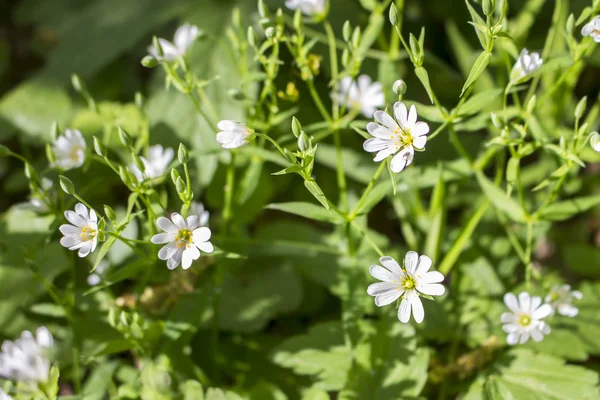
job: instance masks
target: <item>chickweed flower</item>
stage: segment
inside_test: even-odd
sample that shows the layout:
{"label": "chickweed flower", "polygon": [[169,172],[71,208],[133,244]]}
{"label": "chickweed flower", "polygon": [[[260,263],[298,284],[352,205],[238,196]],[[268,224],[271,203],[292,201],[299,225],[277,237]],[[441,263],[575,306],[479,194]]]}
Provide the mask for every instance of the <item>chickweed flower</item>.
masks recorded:
{"label": "chickweed flower", "polygon": [[405,104],[401,102],[395,102],[394,107],[395,119],[384,111],[375,111],[374,116],[379,123],[370,122],[367,126],[367,131],[374,137],[365,141],[363,145],[364,150],[368,152],[377,152],[374,161],[378,163],[394,154],[396,154],[391,161],[391,170],[396,173],[400,172],[411,163],[414,157],[414,149],[424,149],[427,141],[427,135],[429,132],[429,127],[427,123],[421,121],[417,121],[417,112],[414,104],[410,108],[409,113]]}
{"label": "chickweed flower", "polygon": [[506,312],[501,315],[501,321],[503,324],[503,330],[508,334],[507,341],[508,345],[522,344],[526,343],[530,337],[537,342],[541,341],[545,335],[550,334],[550,326],[542,320],[551,314],[553,308],[548,304],[542,304],[542,299],[537,296],[531,296],[526,292],[521,292],[518,297],[511,293],[506,293],[504,297],[504,302],[511,312]]}
{"label": "chickweed flower", "polygon": [[584,36],[590,36],[595,42],[600,43],[600,16],[595,16],[592,20],[583,27],[581,33]]}
{"label": "chickweed flower", "polygon": [[216,140],[220,143],[223,148],[228,149],[238,148],[248,143],[248,138],[253,134],[253,130],[242,124],[229,120],[222,120],[216,125],[220,131],[217,133]]}
{"label": "chickweed flower", "polygon": [[98,221],[96,213],[93,209],[88,210],[86,206],[79,202],[75,207],[75,211],[67,210],[64,215],[70,224],[64,224],[59,227],[60,232],[65,236],[60,241],[61,245],[71,250],[78,250],[78,256],[83,258],[95,250],[98,242]]}
{"label": "chickweed flower", "polygon": [[285,4],[289,9],[294,10],[299,9],[303,14],[310,15],[316,15],[325,13],[326,4],[325,0],[286,0]]}
{"label": "chickweed flower", "polygon": [[141,156],[140,157],[144,166],[144,171],[140,170],[137,165],[131,164],[129,168],[139,182],[149,179],[160,177],[164,175],[169,164],[174,157],[174,150],[171,148],[164,149],[162,145],[155,145],[148,148],[148,158]]}
{"label": "chickweed flower", "polygon": [[192,201],[190,205],[189,215],[197,215],[199,218],[199,226],[201,227],[208,226],[208,223],[210,215],[209,211],[206,210],[202,202],[194,202]]}
{"label": "chickweed flower", "polygon": [[552,314],[557,312],[561,315],[571,317],[575,317],[579,311],[572,303],[574,299],[580,300],[583,298],[583,294],[579,291],[575,290],[572,291],[570,285],[567,284],[563,285],[554,285],[545,299],[546,303],[552,307]]}
{"label": "chickweed flower", "polygon": [[28,382],[44,382],[48,380],[50,364],[44,353],[54,345],[53,338],[48,329],[43,326],[37,329],[35,338],[31,332],[27,331],[22,332],[20,338],[14,341],[4,341],[2,344],[2,351],[0,354],[0,376],[12,380]]}
{"label": "chickweed flower", "polygon": [[167,265],[169,269],[174,269],[181,263],[184,270],[191,266],[192,262],[198,259],[201,255],[200,250],[206,253],[210,253],[214,251],[213,245],[209,242],[211,235],[210,229],[206,227],[200,227],[200,218],[196,215],[190,215],[187,220],[177,213],[173,213],[170,219],[163,217],[158,218],[157,225],[166,233],[160,233],[153,236],[151,240],[154,244],[166,244],[158,253],[159,260],[167,260]]}
{"label": "chickweed flower", "polygon": [[347,76],[341,79],[339,83],[339,93],[331,93],[332,98],[336,98],[342,104],[346,105],[347,109],[360,110],[367,118],[372,118],[377,108],[385,105],[385,97],[383,92],[381,83],[372,81],[370,77],[366,75],[361,75],[355,82],[351,77]]}
{"label": "chickweed flower", "polygon": [[173,43],[163,38],[158,38],[159,43],[162,50],[162,54],[153,44],[148,47],[148,53],[158,61],[173,61],[185,55],[190,47],[198,36],[199,34],[199,30],[197,26],[188,24],[184,24],[177,29],[175,33]]}
{"label": "chickweed flower", "polygon": [[408,322],[412,313],[416,322],[421,323],[424,318],[424,311],[420,295],[439,296],[445,293],[445,287],[439,283],[443,281],[444,277],[439,271],[429,271],[433,261],[426,255],[419,256],[416,252],[410,251],[405,256],[404,269],[391,257],[387,256],[379,258],[382,266],[374,265],[370,267],[369,272],[373,277],[382,281],[370,285],[367,290],[368,295],[374,296],[375,304],[380,307],[390,304],[402,297],[398,313],[398,319],[404,323]]}
{"label": "chickweed flower", "polygon": [[82,166],[85,160],[86,143],[80,131],[75,129],[66,129],[64,135],[58,137],[53,144],[53,152],[55,156],[54,166],[64,170],[68,170]]}
{"label": "chickweed flower", "polygon": [[512,78],[518,80],[525,78],[527,76],[532,74],[542,66],[543,60],[538,52],[529,52],[525,47],[521,52],[513,68],[511,75]]}

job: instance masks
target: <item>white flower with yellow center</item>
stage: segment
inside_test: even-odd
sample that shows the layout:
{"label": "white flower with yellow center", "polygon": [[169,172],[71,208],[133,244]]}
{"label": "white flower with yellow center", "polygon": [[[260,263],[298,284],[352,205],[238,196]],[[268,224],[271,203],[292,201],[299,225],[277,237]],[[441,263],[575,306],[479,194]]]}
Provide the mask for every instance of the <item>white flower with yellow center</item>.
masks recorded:
{"label": "white flower with yellow center", "polygon": [[37,329],[35,338],[30,331],[23,331],[20,338],[14,341],[4,341],[2,344],[2,351],[0,354],[0,376],[13,380],[27,382],[44,382],[48,380],[50,367],[50,363],[46,356],[47,349],[53,347],[54,342],[51,334],[46,327],[41,327]]}
{"label": "white flower with yellow center", "polygon": [[66,129],[64,135],[58,137],[53,144],[53,152],[55,157],[54,166],[62,170],[68,170],[82,166],[85,160],[86,143],[80,131],[73,129]]}
{"label": "white flower with yellow center", "polygon": [[561,315],[571,317],[575,317],[579,312],[578,308],[572,305],[573,300],[580,300],[583,298],[583,294],[579,291],[575,290],[572,291],[570,285],[566,284],[564,285],[556,285],[551,288],[550,293],[546,296],[545,300],[552,308],[552,315],[556,312]]}
{"label": "white flower with yellow center", "polygon": [[377,108],[385,105],[385,97],[383,92],[381,83],[372,81],[370,77],[366,75],[361,75],[355,82],[351,77],[347,76],[340,80],[339,85],[339,93],[332,93],[332,98],[336,98],[340,104],[344,104],[347,108],[361,111],[367,118],[372,118]]}
{"label": "white flower with yellow center", "polygon": [[393,172],[398,173],[411,163],[414,157],[414,149],[424,149],[429,131],[429,127],[427,123],[421,121],[417,121],[417,112],[415,106],[412,105],[409,113],[404,103],[396,102],[394,106],[395,119],[384,111],[375,111],[374,116],[379,123],[370,122],[367,126],[367,131],[374,137],[365,141],[363,145],[364,150],[368,152],[377,152],[374,161],[379,162],[395,154],[391,161],[390,167]]}
{"label": "white flower with yellow center", "polygon": [[201,255],[200,251],[210,253],[214,251],[214,247],[209,241],[212,233],[208,227],[200,227],[200,218],[196,215],[190,215],[187,220],[177,213],[173,213],[170,220],[164,217],[158,218],[157,225],[166,233],[160,233],[153,236],[151,240],[154,244],[167,244],[161,248],[158,254],[159,259],[163,260],[167,260],[167,265],[169,269],[174,269],[181,263],[184,270],[191,266],[192,262],[198,259]]}
{"label": "white flower with yellow center", "polygon": [[526,292],[521,292],[518,297],[511,293],[506,293],[504,297],[504,302],[511,312],[506,312],[501,315],[501,322],[504,324],[503,329],[507,334],[507,342],[509,345],[522,344],[526,343],[530,337],[537,342],[541,341],[545,335],[550,334],[550,326],[542,320],[552,313],[552,307],[548,304],[542,304],[542,299],[537,296],[531,296]]}
{"label": "white flower with yellow center", "polygon": [[199,35],[199,30],[197,26],[188,24],[184,24],[177,29],[175,33],[173,43],[163,38],[158,38],[158,41],[162,50],[162,56],[159,50],[153,44],[147,48],[150,55],[159,61],[173,61],[185,55],[190,47]]}
{"label": "white flower with yellow center", "polygon": [[209,219],[210,215],[209,211],[206,210],[202,202],[196,202],[192,201],[190,205],[189,215],[197,215],[199,218],[199,226],[201,227],[208,226]]}
{"label": "white flower with yellow center", "polygon": [[131,164],[129,168],[139,182],[149,179],[160,177],[164,175],[169,164],[172,160],[174,156],[174,150],[171,148],[164,149],[162,145],[155,145],[148,148],[148,157],[139,156],[144,166],[144,171],[140,170],[137,165]]}
{"label": "white flower with yellow center", "polygon": [[533,52],[530,53],[526,48],[524,48],[517,59],[515,64],[511,73],[511,78],[518,80],[525,78],[527,76],[532,74],[541,67],[543,63],[543,59],[541,58],[539,53]]}
{"label": "white flower with yellow center", "polygon": [[408,322],[412,313],[416,322],[421,323],[424,318],[424,311],[420,295],[439,296],[445,293],[445,288],[441,283],[445,277],[438,271],[429,271],[433,261],[426,255],[419,256],[415,251],[409,251],[405,257],[405,269],[401,268],[399,264],[391,257],[387,256],[379,258],[382,266],[374,265],[370,267],[369,272],[373,277],[382,281],[370,285],[367,290],[368,295],[374,296],[375,304],[380,307],[390,304],[402,297],[398,313],[399,320],[404,323]]}
{"label": "white flower with yellow center", "polygon": [[584,36],[590,36],[595,42],[600,43],[600,16],[596,16],[588,23],[582,28],[581,33]]}
{"label": "white flower with yellow center", "polygon": [[71,250],[78,250],[78,257],[85,257],[96,249],[98,238],[98,220],[95,212],[92,208],[89,212],[87,207],[81,203],[75,205],[75,211],[67,210],[64,215],[71,224],[64,224],[59,227],[60,232],[65,236],[60,241],[61,245]]}
{"label": "white flower with yellow center", "polygon": [[294,10],[299,9],[304,14],[308,15],[312,15],[321,14],[325,12],[326,5],[325,0],[286,0],[285,4],[289,9]]}
{"label": "white flower with yellow center", "polygon": [[229,120],[221,120],[217,126],[220,131],[217,134],[216,139],[224,149],[231,149],[240,147],[248,143],[248,138],[252,135],[253,131],[245,125]]}

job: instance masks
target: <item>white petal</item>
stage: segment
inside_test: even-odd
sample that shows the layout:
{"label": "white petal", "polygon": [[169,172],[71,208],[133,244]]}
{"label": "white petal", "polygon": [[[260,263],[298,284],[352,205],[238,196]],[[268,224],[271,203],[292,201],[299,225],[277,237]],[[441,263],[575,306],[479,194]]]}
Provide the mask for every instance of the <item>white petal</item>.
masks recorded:
{"label": "white petal", "polygon": [[172,221],[167,218],[163,217],[158,217],[157,222],[158,227],[162,229],[163,231],[175,234],[177,234],[179,229],[174,225]]}
{"label": "white petal", "polygon": [[181,263],[183,251],[183,248],[178,248],[176,252],[173,255],[173,256],[168,259],[167,262],[168,269],[172,270],[174,269]]}
{"label": "white petal", "polygon": [[407,126],[408,116],[408,112],[405,104],[400,102],[396,102],[394,105],[394,112],[397,120],[401,127],[405,128]]}
{"label": "white petal", "polygon": [[79,228],[69,224],[64,224],[59,227],[59,230],[63,235],[68,236],[79,236],[81,233],[81,228]]}
{"label": "white petal", "polygon": [[388,305],[394,302],[402,295],[403,291],[401,290],[396,290],[392,291],[388,291],[376,296],[374,300],[376,305],[376,306],[380,307]]}
{"label": "white petal", "polygon": [[368,152],[376,152],[390,147],[390,141],[384,140],[380,138],[371,138],[366,140],[363,144],[363,149]]}
{"label": "white petal", "polygon": [[389,291],[398,291],[397,289],[397,285],[394,284],[389,282],[377,282],[368,286],[367,291],[368,294],[372,296],[376,296]]}
{"label": "white petal", "polygon": [[527,312],[530,310],[531,300],[531,296],[526,292],[520,292],[518,296],[519,304],[520,308],[523,312]]}
{"label": "white petal", "polygon": [[82,242],[79,236],[63,236],[65,237],[61,238],[60,243],[63,247],[70,248],[77,245],[82,243]]}
{"label": "white petal", "polygon": [[535,342],[539,342],[543,340],[544,336],[542,332],[535,329],[534,329],[530,331],[531,337]]}
{"label": "white petal", "polygon": [[405,257],[405,266],[406,270],[410,275],[414,275],[417,267],[419,256],[417,252],[413,251],[408,251]]}
{"label": "white petal", "polygon": [[96,223],[98,222],[98,220],[96,212],[92,209],[90,209],[89,218],[92,221]]}
{"label": "white petal", "polygon": [[388,147],[382,150],[377,153],[373,160],[375,162],[379,162],[387,158],[391,155],[395,153],[396,151],[395,147],[391,146]]}
{"label": "white petal", "polygon": [[202,227],[195,229],[192,233],[193,239],[195,243],[199,243],[206,242],[211,238],[211,230],[207,227]]}
{"label": "white petal", "polygon": [[184,269],[188,269],[191,265],[193,261],[197,260],[200,256],[200,252],[196,246],[189,246],[184,251],[182,257],[182,268]]}
{"label": "white petal", "polygon": [[401,302],[400,306],[398,310],[398,318],[402,323],[406,323],[409,321],[411,313],[411,305],[410,301],[405,298],[403,298]]}
{"label": "white petal", "polygon": [[40,327],[36,330],[36,339],[38,344],[43,347],[50,348],[52,347],[54,343],[53,338],[49,330],[44,326]]}
{"label": "white petal", "polygon": [[575,299],[581,299],[583,298],[583,294],[579,291],[575,290],[576,291],[572,291],[571,294]]}
{"label": "white petal", "polygon": [[151,238],[151,242],[155,244],[161,244],[168,243],[174,240],[175,240],[175,235],[171,233],[159,233],[161,234],[156,234]]}
{"label": "white petal", "polygon": [[510,345],[514,345],[518,343],[519,335],[520,334],[516,332],[512,332],[507,335],[507,343]]}
{"label": "white petal", "polygon": [[436,296],[440,296],[444,294],[445,292],[445,288],[443,285],[436,283],[432,284],[422,284],[417,286],[417,290],[422,293],[428,295]]}
{"label": "white petal", "polygon": [[535,319],[541,319],[545,318],[549,315],[550,315],[552,311],[552,307],[548,304],[545,304],[541,306],[531,315]]}
{"label": "white petal", "polygon": [[413,146],[418,149],[422,149],[426,146],[427,140],[427,136],[423,136],[414,137],[413,140]]}
{"label": "white petal", "polygon": [[393,157],[390,165],[391,169],[394,173],[398,173],[402,171],[406,166],[410,165],[414,157],[414,151],[412,146],[407,146],[400,151],[397,155]]}
{"label": "white petal", "polygon": [[171,219],[174,225],[179,229],[187,229],[186,221],[184,219],[179,213],[172,213],[171,215]]}
{"label": "white petal", "polygon": [[375,119],[383,125],[393,131],[399,127],[395,120],[388,114],[384,111],[376,111],[374,114]]}
{"label": "white petal", "polygon": [[517,318],[515,314],[507,312],[503,312],[501,316],[501,322],[505,324],[514,323],[517,321]]}
{"label": "white petal", "polygon": [[522,344],[526,343],[528,341],[530,336],[529,332],[525,331],[523,332],[522,332],[520,336],[519,343]]}
{"label": "white petal", "polygon": [[75,206],[75,211],[78,215],[82,216],[85,220],[89,219],[89,214],[88,209],[85,205],[81,203],[77,203]]}
{"label": "white petal", "polygon": [[429,271],[431,272],[427,272],[424,276],[419,279],[421,283],[427,284],[434,283],[438,283],[443,281],[444,277],[440,272],[436,271]]}
{"label": "white petal", "polygon": [[171,242],[161,248],[158,253],[158,258],[162,260],[167,260],[173,257],[173,255],[177,252],[178,248],[178,243],[176,242]]}
{"label": "white petal", "polygon": [[195,243],[196,245],[202,252],[207,253],[211,253],[214,251],[214,247],[209,241],[205,242]]}
{"label": "white petal", "polygon": [[520,325],[519,325],[515,323],[509,323],[504,325],[503,325],[502,329],[503,327],[504,332],[509,333],[517,332],[520,331]]}
{"label": "white petal", "polygon": [[431,258],[426,255],[421,255],[418,260],[418,266],[415,272],[416,277],[420,277],[424,276],[431,267],[432,266],[432,262]]}
{"label": "white petal", "polygon": [[369,273],[375,278],[381,281],[388,282],[393,282],[398,279],[388,270],[378,265],[372,265],[369,269]]}
{"label": "white petal", "polygon": [[504,296],[504,302],[507,307],[515,314],[520,313],[521,309],[517,300],[517,297],[512,293],[506,293]]}
{"label": "white petal", "polygon": [[83,258],[90,254],[91,251],[92,253],[93,242],[91,241],[87,241],[89,242],[84,242],[83,246],[81,246],[79,250],[78,255],[81,258]]}
{"label": "white petal", "polygon": [[199,225],[199,217],[196,215],[190,215],[186,220],[186,222],[188,229],[192,230],[192,231],[196,229]]}
{"label": "white petal", "polygon": [[87,225],[87,220],[73,211],[69,210],[67,210],[64,215],[67,220],[73,225],[82,228]]}
{"label": "white petal", "polygon": [[178,28],[175,34],[174,39],[174,43],[180,52],[184,53],[194,41],[198,34],[198,29],[195,25],[185,24]]}
{"label": "white petal", "polygon": [[422,302],[419,296],[415,295],[409,297],[412,308],[413,317],[417,323],[421,323],[424,319],[424,310]]}
{"label": "white petal", "polygon": [[395,275],[400,278],[405,276],[405,275],[402,269],[398,263],[395,259],[389,256],[384,256],[379,259],[379,260],[382,265],[389,270]]}
{"label": "white petal", "polygon": [[536,309],[541,305],[542,301],[540,297],[538,296],[533,296],[531,299],[531,303],[529,309],[525,311],[527,311],[531,314],[533,314]]}
{"label": "white petal", "polygon": [[380,139],[391,139],[391,136],[395,135],[394,134],[391,130],[386,127],[373,122],[369,122],[367,125],[367,130],[371,135]]}
{"label": "white petal", "polygon": [[407,122],[408,127],[412,128],[415,124],[417,120],[417,113],[415,105],[412,105],[409,112]]}

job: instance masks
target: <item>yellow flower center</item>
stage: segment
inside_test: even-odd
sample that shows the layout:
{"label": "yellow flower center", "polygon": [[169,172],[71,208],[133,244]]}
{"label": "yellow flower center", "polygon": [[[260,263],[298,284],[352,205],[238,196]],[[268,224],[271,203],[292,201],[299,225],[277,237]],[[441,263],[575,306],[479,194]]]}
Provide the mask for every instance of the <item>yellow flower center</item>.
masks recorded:
{"label": "yellow flower center", "polygon": [[69,159],[72,161],[77,162],[79,159],[79,152],[83,149],[79,146],[74,146],[70,149],[69,154]]}
{"label": "yellow flower center", "polygon": [[526,314],[522,314],[519,318],[518,323],[523,327],[529,326],[531,322],[531,318],[530,316]]}
{"label": "yellow flower center", "polygon": [[[416,287],[416,282],[413,277],[407,276],[400,282],[401,283],[397,286],[397,290],[401,291],[405,291],[414,290]],[[398,283],[397,280],[394,280],[393,283],[396,284]]]}
{"label": "yellow flower center", "polygon": [[403,148],[410,145],[413,146],[413,138],[410,132],[410,129],[403,130],[402,128],[396,128],[393,133],[395,134],[389,138],[394,141],[394,144],[397,151],[399,148]]}
{"label": "yellow flower center", "polygon": [[184,247],[191,243],[192,241],[192,233],[190,230],[186,229],[182,229],[180,230],[179,230],[177,235],[175,239],[178,243],[177,242],[177,247]]}
{"label": "yellow flower center", "polygon": [[89,226],[85,226],[81,231],[80,235],[81,241],[86,242],[92,240],[97,236],[97,230],[92,228]]}

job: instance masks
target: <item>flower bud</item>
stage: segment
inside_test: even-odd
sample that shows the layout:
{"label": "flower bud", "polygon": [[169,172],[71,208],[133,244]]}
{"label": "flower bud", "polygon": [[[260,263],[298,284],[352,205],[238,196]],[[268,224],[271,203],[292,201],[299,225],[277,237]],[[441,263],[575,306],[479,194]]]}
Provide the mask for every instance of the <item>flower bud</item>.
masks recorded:
{"label": "flower bud", "polygon": [[301,133],[302,127],[300,123],[296,117],[293,117],[292,122],[292,131],[295,137],[297,138],[299,137]]}
{"label": "flower bud", "polygon": [[78,75],[73,73],[71,76],[71,82],[74,89],[79,93],[81,93],[85,91],[85,88],[79,76]]}
{"label": "flower bud", "polygon": [[527,114],[530,115],[532,114],[536,106],[537,99],[536,95],[533,95],[529,101],[527,105],[526,110]]}
{"label": "flower bud", "polygon": [[247,40],[251,47],[256,47],[256,40],[257,42],[256,34],[252,26],[249,26],[247,32]]}
{"label": "flower bud", "polygon": [[144,102],[144,98],[142,93],[138,91],[136,91],[134,97],[134,102],[136,105],[140,110],[143,108]]}
{"label": "flower bud", "polygon": [[348,42],[350,40],[351,30],[351,25],[349,21],[347,20],[346,20],[343,26],[343,35],[344,41]]}
{"label": "flower bud", "polygon": [[350,60],[350,54],[347,48],[345,48],[342,53],[342,65],[345,67],[349,64]]}
{"label": "flower bud", "polygon": [[126,315],[125,311],[121,311],[120,316],[119,314],[119,319],[121,323],[125,326],[128,326],[129,324],[128,318],[127,317],[127,313]]}
{"label": "flower bud", "polygon": [[390,22],[394,27],[398,22],[398,12],[395,4],[393,2],[390,7],[389,14],[389,18]]}
{"label": "flower bud", "polygon": [[354,30],[352,37],[352,45],[354,48],[358,48],[360,45],[361,40],[362,36],[361,30],[359,26],[357,26]]}
{"label": "flower bud", "polygon": [[131,156],[135,165],[139,168],[140,171],[145,171],[145,166],[143,162],[139,156],[133,151],[131,151]]}
{"label": "flower bud", "polygon": [[304,132],[300,132],[297,143],[300,151],[303,152],[309,149],[310,149],[310,141],[308,137]]}
{"label": "flower bud", "polygon": [[154,57],[150,55],[147,55],[143,57],[141,61],[142,66],[146,67],[147,68],[152,68],[156,67],[159,63],[159,61]]}
{"label": "flower bud", "polygon": [[124,129],[122,129],[119,125],[118,129],[119,137],[121,142],[124,146],[129,148],[132,147],[132,142],[130,137]]}
{"label": "flower bud", "polygon": [[265,5],[263,0],[258,0],[258,4],[257,8],[259,13],[259,16],[264,19],[269,17],[269,11],[267,6]]}
{"label": "flower bud", "polygon": [[491,120],[494,126],[499,129],[502,129],[504,124],[503,124],[501,120],[496,113],[491,113]]}
{"label": "flower bud", "polygon": [[26,177],[30,180],[32,180],[36,181],[37,179],[37,175],[32,165],[28,162],[27,161],[24,165],[24,173]]}
{"label": "flower bud", "polygon": [[238,7],[235,7],[232,12],[232,25],[235,27],[240,27],[241,23],[241,15],[240,11]]}
{"label": "flower bud", "polygon": [[269,27],[265,29],[265,34],[267,38],[272,39],[275,37],[276,31],[274,27]]}
{"label": "flower bud", "polygon": [[46,144],[45,149],[46,157],[50,165],[53,165],[55,162],[55,157],[54,153],[50,144]]}
{"label": "flower bud", "polygon": [[122,166],[119,166],[119,175],[122,181],[125,185],[129,187],[133,185],[132,184],[133,181],[130,174],[128,170]]}
{"label": "flower bud", "polygon": [[398,95],[403,95],[406,93],[407,87],[406,83],[401,79],[400,80],[396,80],[393,85],[393,91]]}
{"label": "flower bud", "polygon": [[573,31],[575,22],[574,15],[575,14],[571,13],[568,18],[566,24],[566,33],[569,35],[571,35]]}
{"label": "flower bud", "polygon": [[186,191],[186,185],[184,181],[180,176],[175,183],[176,189],[179,194],[187,192]]}
{"label": "flower bud", "polygon": [[301,12],[300,9],[297,9],[294,14],[293,23],[293,25],[296,30],[300,32],[302,29],[302,27],[303,17]]}
{"label": "flower bud", "polygon": [[70,179],[62,175],[59,175],[59,183],[61,187],[64,192],[70,195],[74,195],[75,191],[74,185]]}
{"label": "flower bud", "polygon": [[583,115],[586,109],[587,105],[587,96],[584,96],[579,102],[575,110],[575,114],[574,114],[576,119],[580,119]]}
{"label": "flower bud", "polygon": [[593,150],[600,153],[600,134],[597,132],[595,131],[591,133],[590,138],[590,143]]}
{"label": "flower bud", "polygon": [[104,205],[104,213],[108,219],[112,222],[114,222],[115,221],[117,217],[115,212],[110,206],[106,205]]}
{"label": "flower bud", "polygon": [[482,7],[484,15],[489,16],[493,11],[492,5],[490,0],[482,0]]}
{"label": "flower bud", "polygon": [[180,143],[178,150],[178,159],[181,164],[186,164],[189,160],[189,152],[188,150],[183,143]]}
{"label": "flower bud", "polygon": [[101,157],[106,157],[107,153],[107,149],[106,148],[97,137],[94,136],[93,139],[94,148],[96,153]]}
{"label": "flower bud", "polygon": [[180,175],[178,171],[174,168],[171,171],[171,178],[173,183],[176,184],[177,181],[180,177]]}

